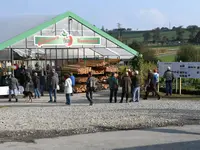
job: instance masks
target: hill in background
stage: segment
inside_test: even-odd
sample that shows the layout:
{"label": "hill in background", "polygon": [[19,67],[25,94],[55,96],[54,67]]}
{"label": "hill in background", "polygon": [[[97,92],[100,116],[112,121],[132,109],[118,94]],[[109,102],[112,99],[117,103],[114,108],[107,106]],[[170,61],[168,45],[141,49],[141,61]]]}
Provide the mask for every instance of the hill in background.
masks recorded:
{"label": "hill in background", "polygon": [[[149,44],[155,43],[159,43],[164,42],[165,44],[174,41],[180,41],[185,43],[194,39],[200,30],[200,28],[199,27],[195,25],[191,25],[186,28],[181,27],[173,27],[173,29],[169,29],[164,27],[162,28],[157,28],[152,30],[140,31],[132,31],[130,28],[128,29],[123,28],[115,29],[107,31],[107,33],[120,40],[126,44],[128,45],[132,43],[134,41],[141,42],[145,42]],[[172,43],[171,45],[173,45]]]}

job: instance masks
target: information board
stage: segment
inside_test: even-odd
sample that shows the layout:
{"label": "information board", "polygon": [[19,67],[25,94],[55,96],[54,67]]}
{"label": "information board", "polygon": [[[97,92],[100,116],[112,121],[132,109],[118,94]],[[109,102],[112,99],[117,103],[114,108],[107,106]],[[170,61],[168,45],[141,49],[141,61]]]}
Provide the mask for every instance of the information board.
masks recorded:
{"label": "information board", "polygon": [[173,62],[159,62],[158,64],[158,68],[159,76],[162,77],[163,77],[163,76],[166,71],[168,67],[170,67],[172,72],[173,72],[175,77],[178,78],[180,77],[180,64]]}
{"label": "information board", "polygon": [[175,78],[181,78],[179,77],[186,78],[200,78],[200,62],[173,62],[167,63],[169,62],[159,62],[158,65],[158,70],[161,77],[163,76],[168,67],[171,67],[171,70],[174,74]]}

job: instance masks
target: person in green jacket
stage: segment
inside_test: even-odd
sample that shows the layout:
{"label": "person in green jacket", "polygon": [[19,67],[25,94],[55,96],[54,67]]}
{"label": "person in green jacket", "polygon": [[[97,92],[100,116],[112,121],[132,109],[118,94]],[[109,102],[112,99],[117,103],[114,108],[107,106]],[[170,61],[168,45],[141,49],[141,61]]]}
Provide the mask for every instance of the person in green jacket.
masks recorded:
{"label": "person in green jacket", "polygon": [[110,103],[112,103],[113,96],[114,96],[115,102],[116,103],[117,103],[117,99],[118,85],[119,85],[118,80],[116,77],[116,73],[112,73],[111,77],[108,79],[109,86],[110,90]]}

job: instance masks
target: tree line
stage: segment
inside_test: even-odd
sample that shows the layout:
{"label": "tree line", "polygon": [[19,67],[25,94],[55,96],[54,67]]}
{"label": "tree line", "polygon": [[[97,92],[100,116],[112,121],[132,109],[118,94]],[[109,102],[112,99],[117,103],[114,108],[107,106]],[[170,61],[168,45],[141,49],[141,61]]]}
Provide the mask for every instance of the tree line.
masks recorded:
{"label": "tree line", "polygon": [[[110,34],[114,33],[118,33],[119,38],[120,37],[123,37],[123,33],[128,32],[132,32],[134,35],[134,32],[141,32],[143,37],[143,42],[148,44],[149,43],[159,43],[163,45],[165,44],[176,43],[178,44],[185,43],[200,44],[200,27],[199,27],[196,25],[189,25],[188,27],[184,28],[183,26],[175,27],[175,26],[171,29],[170,29],[166,27],[162,27],[160,28],[158,27],[154,29],[146,31],[134,31],[130,28],[123,28],[119,27],[116,29],[111,30],[105,29],[102,26],[102,30]],[[186,37],[183,35],[187,32],[189,32],[189,38],[188,36]],[[175,35],[169,32],[173,31],[176,33]]]}
{"label": "tree line", "polygon": [[[143,34],[144,42],[147,43],[152,39],[153,44],[154,43],[158,43],[158,42],[162,44],[166,44],[170,42],[177,41],[181,43],[189,42],[190,43],[200,43],[200,29],[199,27],[195,25],[191,25],[186,28],[184,28],[181,26],[177,27],[173,27],[172,30],[169,30],[165,29],[165,31],[175,31],[176,33],[176,37],[172,37],[172,39],[170,39],[166,36],[161,36],[160,34],[163,30],[159,28],[154,29],[151,31],[147,31]],[[185,39],[184,36],[184,34],[187,30],[189,33],[189,39]]]}

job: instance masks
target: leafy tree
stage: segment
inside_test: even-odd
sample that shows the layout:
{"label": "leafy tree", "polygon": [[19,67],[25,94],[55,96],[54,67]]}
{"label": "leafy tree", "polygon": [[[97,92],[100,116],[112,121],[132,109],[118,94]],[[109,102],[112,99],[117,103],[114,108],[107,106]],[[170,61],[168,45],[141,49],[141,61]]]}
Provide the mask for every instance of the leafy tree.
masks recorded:
{"label": "leafy tree", "polygon": [[145,43],[149,41],[151,37],[151,34],[148,32],[146,32],[143,34],[144,40]]}
{"label": "leafy tree", "polygon": [[154,43],[160,41],[160,30],[161,29],[157,28],[153,30],[153,39]]}
{"label": "leafy tree", "polygon": [[162,39],[161,44],[162,42],[162,45],[167,43],[168,39],[166,36],[163,36]]}
{"label": "leafy tree", "polygon": [[172,37],[172,41],[175,41],[176,38],[174,37]]}
{"label": "leafy tree", "polygon": [[156,56],[156,51],[152,49],[150,49],[144,45],[135,41],[133,41],[132,44],[129,45],[129,46],[137,51],[144,56],[143,57],[143,58],[145,62],[152,62],[157,63],[158,59]]}
{"label": "leafy tree", "polygon": [[200,50],[196,48],[194,47],[196,46],[190,45],[183,45],[185,46],[181,46],[177,53],[176,61],[180,61],[180,60],[184,62],[193,62],[198,61],[196,62],[200,61]]}
{"label": "leafy tree", "polygon": [[103,25],[101,29],[103,31],[105,31],[105,29]]}
{"label": "leafy tree", "polygon": [[163,27],[159,30],[164,31],[169,31],[169,28],[165,27]]}
{"label": "leafy tree", "polygon": [[189,38],[190,36],[190,40],[192,40],[195,36],[196,33],[198,29],[198,26],[194,25],[191,25],[187,27],[187,29],[190,33]]}
{"label": "leafy tree", "polygon": [[176,27],[174,25],[172,29],[174,31],[176,31]]}
{"label": "leafy tree", "polygon": [[132,65],[133,69],[139,70],[140,74],[140,82],[142,86],[145,82],[146,77],[147,78],[148,69],[155,69],[156,67],[157,59],[155,55],[155,51],[153,50],[151,50],[146,47],[142,44],[135,41],[134,40],[130,46],[131,47],[139,52],[141,54],[137,57],[134,57],[131,62],[132,62]]}
{"label": "leafy tree", "polygon": [[176,39],[181,41],[182,39],[183,41],[184,29],[181,27],[183,26],[180,26],[176,28]]}
{"label": "leafy tree", "polygon": [[196,35],[194,39],[193,40],[194,43],[199,44],[200,44],[200,30]]}

